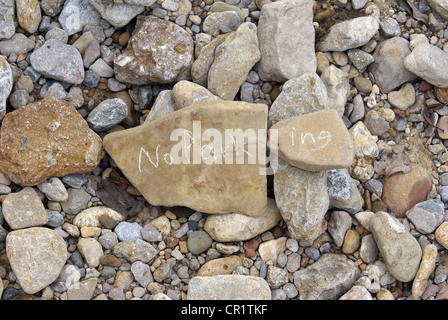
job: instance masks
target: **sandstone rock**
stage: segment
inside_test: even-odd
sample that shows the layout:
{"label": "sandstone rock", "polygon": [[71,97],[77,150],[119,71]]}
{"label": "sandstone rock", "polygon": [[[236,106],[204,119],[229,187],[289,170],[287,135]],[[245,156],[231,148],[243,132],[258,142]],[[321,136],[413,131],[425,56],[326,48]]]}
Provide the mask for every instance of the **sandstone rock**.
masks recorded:
{"label": "sandstone rock", "polygon": [[435,233],[435,237],[438,243],[440,243],[444,248],[448,248],[448,221],[445,221],[436,229]]}
{"label": "sandstone rock", "polygon": [[406,212],[418,203],[426,200],[426,196],[430,192],[432,185],[432,181],[429,175],[417,164],[411,163],[411,170],[409,173],[399,172],[392,175],[383,183],[383,195],[382,199],[390,211],[395,213],[399,217],[404,217]]}
{"label": "sandstone rock", "polygon": [[144,6],[137,5],[125,3],[117,3],[111,0],[89,0],[90,4],[100,13],[103,18],[116,28],[121,28],[125,26],[135,17],[144,11]]}
{"label": "sandstone rock", "polygon": [[375,61],[369,66],[369,70],[371,71],[375,78],[376,83],[382,93],[387,93],[393,90],[402,84],[407,82],[411,82],[416,79],[416,75],[406,69],[404,65],[404,58],[411,53],[409,46],[409,41],[401,37],[393,37],[395,38],[388,39],[379,43],[373,54]]}
{"label": "sandstone rock", "polygon": [[256,24],[247,22],[240,25],[240,27],[226,38],[224,42],[216,48],[214,60],[210,67],[208,74],[207,87],[210,91],[224,100],[233,100],[247,76],[252,67],[260,60],[260,52],[258,48],[257,29]]}
{"label": "sandstone rock", "polygon": [[16,0],[16,9],[18,22],[20,26],[28,32],[32,33],[36,32],[38,28],[41,21],[42,15],[41,17],[40,2],[37,0]]}
{"label": "sandstone rock", "polygon": [[347,129],[338,113],[334,109],[318,111],[281,121],[274,124],[269,130],[269,138],[273,134],[278,134],[278,150],[274,151],[284,160],[295,167],[310,171],[319,171],[338,168],[346,168],[350,166],[354,159],[354,151],[352,141]]}
{"label": "sandstone rock", "polygon": [[286,244],[287,238],[285,237],[279,237],[281,238],[271,240],[264,242],[259,245],[258,250],[260,257],[263,261],[271,261],[275,264],[277,264],[277,259],[279,254],[283,252],[286,248]]}
{"label": "sandstone rock", "polygon": [[353,254],[358,248],[360,244],[360,234],[355,230],[349,230],[345,233],[344,242],[342,248],[342,252],[345,254]]}
{"label": "sandstone rock", "polygon": [[211,66],[215,59],[215,55],[217,47],[222,44],[229,34],[222,34],[213,39],[210,43],[204,46],[201,50],[199,56],[195,60],[192,65],[191,72],[192,81],[207,88],[208,73]]}
{"label": "sandstone rock", "polygon": [[370,229],[373,234],[379,250],[390,274],[399,281],[408,282],[412,280],[415,276],[419,267],[421,256],[422,258],[422,250],[418,242],[410,233],[406,231],[404,225],[397,219],[382,211],[377,211],[370,222]]}
{"label": "sandstone rock", "polygon": [[315,31],[313,25],[313,15],[312,2],[307,0],[288,0],[269,3],[263,6],[258,23],[258,35],[261,58],[256,68],[261,79],[265,81],[272,81],[283,82],[310,72],[316,72],[317,62],[314,50]]}
{"label": "sandstone rock", "polygon": [[405,110],[412,106],[415,102],[415,92],[414,88],[411,83],[406,83],[398,90],[389,92],[388,97],[388,101],[392,106],[396,107],[401,110]]}
{"label": "sandstone rock", "polygon": [[220,275],[209,277],[193,277],[189,282],[187,296],[187,300],[271,300],[271,291],[266,281],[259,277],[240,275],[233,274],[231,275]]}
{"label": "sandstone rock", "polygon": [[437,87],[446,88],[448,87],[448,75],[440,70],[444,70],[448,65],[448,54],[441,49],[428,43],[421,43],[415,47],[412,51],[404,60],[404,65],[407,70]]}
{"label": "sandstone rock", "polygon": [[210,10],[210,12],[218,12],[229,11],[233,11],[237,13],[239,17],[241,22],[243,22],[245,17],[245,16],[242,10],[237,6],[228,4],[229,3],[221,2],[215,2],[211,5]]}
{"label": "sandstone rock", "polygon": [[329,206],[329,201],[327,189],[326,171],[311,172],[294,167],[279,159],[279,167],[274,176],[274,191],[276,202],[284,221],[286,222],[291,237],[298,239],[302,239],[312,241],[325,231],[326,225],[326,221],[324,218]]}
{"label": "sandstone rock", "polygon": [[172,83],[186,79],[189,75],[193,58],[193,41],[190,35],[183,29],[179,26],[171,22],[151,16],[143,17],[138,18],[137,24],[126,50],[114,60],[114,66],[115,76],[118,81],[132,84],[141,85],[151,83]]}
{"label": "sandstone rock", "polygon": [[90,268],[94,268],[98,267],[100,258],[104,255],[103,250],[101,244],[96,239],[92,238],[80,238],[78,241],[77,247],[79,251],[84,258],[87,264]]}
{"label": "sandstone rock", "polygon": [[351,19],[343,22],[334,24],[330,29],[328,33],[323,40],[316,45],[316,49],[319,51],[344,51],[362,46],[368,42],[375,34],[379,28],[379,22],[374,16],[365,16]]}
{"label": "sandstone rock", "polygon": [[431,273],[434,271],[436,262],[437,254],[437,247],[432,244],[428,244],[423,250],[422,259],[421,263],[414,280],[412,284],[411,294],[414,299],[419,299],[425,291],[427,287],[427,281],[429,278]]}
{"label": "sandstone rock", "polygon": [[8,62],[6,58],[0,55],[0,121],[3,119],[6,113],[6,103],[12,89],[13,85],[13,78],[12,71]]}
{"label": "sandstone rock", "polygon": [[23,185],[37,185],[52,176],[62,176],[72,173],[86,173],[97,167],[104,154],[100,137],[89,129],[86,122],[72,105],[67,102],[53,97],[49,97],[7,114],[2,123],[0,147],[3,151],[0,155],[0,171],[8,175],[13,182]]}
{"label": "sandstone rock", "polygon": [[294,273],[294,283],[299,293],[299,300],[335,300],[339,298],[349,290],[357,279],[359,275],[359,270],[355,264],[344,255],[328,253],[321,256],[316,262],[304,269]]}
{"label": "sandstone rock", "polygon": [[[232,152],[221,145],[224,141],[218,143],[218,132],[222,138],[225,129],[250,129],[254,131],[266,129],[267,106],[239,102],[230,102],[214,101],[212,102],[200,102],[154,121],[135,128],[109,134],[105,136],[103,142],[106,149],[126,177],[142,194],[148,202],[154,205],[174,206],[179,205],[189,207],[200,212],[213,213],[240,213],[255,216],[263,215],[266,205],[266,178],[258,173],[266,166],[252,156],[250,164],[245,157],[246,152],[254,154],[257,138],[251,140],[247,150],[242,144],[239,148],[237,142],[235,152]],[[206,134],[214,133],[208,139],[217,137],[216,141],[205,149],[199,143],[203,133],[210,128],[215,130],[206,132]],[[171,134],[175,139],[169,141]],[[192,143],[191,137],[198,143]],[[210,154],[212,149],[215,158]],[[176,180],[175,184],[170,182]]]}
{"label": "sandstone rock", "polygon": [[49,39],[38,49],[31,54],[30,59],[31,65],[35,71],[39,72],[44,76],[57,80],[73,84],[80,84],[84,79],[84,69],[82,57],[78,50],[72,46],[55,39]]}
{"label": "sandstone rock", "polygon": [[196,276],[214,276],[219,275],[232,274],[238,266],[242,266],[242,257],[235,255],[230,256],[211,260],[202,265],[198,271]]}
{"label": "sandstone rock", "polygon": [[321,75],[321,78],[324,83],[326,87],[329,100],[332,101],[332,109],[335,109],[341,118],[345,111],[345,105],[347,101],[350,91],[350,86],[348,77],[347,73],[338,68],[333,65],[331,65],[324,70]]}
{"label": "sandstone rock", "polygon": [[0,40],[10,39],[15,33],[15,26],[14,22],[15,14],[15,0],[2,0],[0,3],[0,15],[2,16],[2,20],[0,22]]}
{"label": "sandstone rock", "polygon": [[186,80],[181,80],[174,85],[172,90],[172,94],[176,105],[176,109],[180,109],[194,104],[200,101],[216,101],[221,99],[202,86]]}
{"label": "sandstone rock", "polygon": [[307,73],[299,77],[289,80],[283,84],[283,88],[280,94],[273,103],[269,111],[269,120],[268,127],[279,121],[288,119],[312,112],[331,108],[325,84],[316,73]]}
{"label": "sandstone rock", "polygon": [[66,248],[66,244],[62,237],[56,232],[50,229],[41,227],[34,227],[13,231],[9,233],[6,239],[6,253],[13,272],[23,290],[29,294],[33,294],[43,289],[55,281],[59,275],[68,257],[68,253]]}
{"label": "sandstone rock", "polygon": [[97,282],[97,278],[90,278],[83,281],[75,283],[70,286],[67,291],[67,300],[90,300],[92,297],[96,288]]}
{"label": "sandstone rock", "polygon": [[352,218],[347,212],[343,211],[333,211],[331,215],[330,219],[328,223],[328,231],[332,237],[336,245],[340,248],[343,244],[346,232],[350,229],[352,222]]}
{"label": "sandstone rock", "polygon": [[266,231],[272,228],[281,220],[281,216],[274,199],[268,198],[266,210],[260,217],[252,217],[245,215],[234,213],[219,215],[209,215],[206,220],[204,226],[204,230],[216,241],[222,242],[241,241],[249,240]]}
{"label": "sandstone rock", "polygon": [[48,217],[42,202],[37,195],[33,188],[27,187],[20,191],[20,192],[8,194],[5,198],[2,205],[3,216],[8,224],[12,229],[21,229],[25,228],[45,225],[48,221]]}

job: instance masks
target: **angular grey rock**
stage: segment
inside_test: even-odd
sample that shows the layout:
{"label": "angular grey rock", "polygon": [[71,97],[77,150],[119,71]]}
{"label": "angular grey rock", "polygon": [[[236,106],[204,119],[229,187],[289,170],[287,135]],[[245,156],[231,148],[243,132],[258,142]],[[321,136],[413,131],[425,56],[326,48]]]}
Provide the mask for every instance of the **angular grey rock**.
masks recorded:
{"label": "angular grey rock", "polygon": [[331,101],[332,109],[335,109],[341,117],[344,113],[345,109],[345,105],[348,97],[350,93],[350,86],[349,81],[348,74],[332,64],[323,71],[321,75],[321,79],[324,83],[326,87],[329,100]]}
{"label": "angular grey rock", "polygon": [[326,87],[324,83],[316,73],[307,73],[299,77],[289,80],[283,84],[282,91],[271,106],[269,113],[268,127],[279,121],[288,119],[319,110],[332,108],[332,105],[330,104]]}
{"label": "angular grey rock", "polygon": [[15,33],[15,25],[14,21],[15,15],[15,0],[0,0],[0,17],[2,17],[0,20],[0,40],[10,39]]}
{"label": "angular grey rock", "polygon": [[416,46],[408,56],[404,60],[404,65],[406,69],[435,86],[443,88],[448,88],[448,74],[445,72],[440,72],[440,70],[446,70],[448,67],[448,54],[441,49],[435,46],[425,42]]}
{"label": "angular grey rock", "polygon": [[262,278],[258,277],[232,274],[233,275],[199,276],[193,277],[189,282],[187,296],[187,300],[271,300],[271,291],[266,281]]}
{"label": "angular grey rock", "polygon": [[86,209],[91,197],[84,189],[77,189],[71,188],[67,190],[68,192],[68,196],[67,200],[61,202],[61,205],[64,212],[70,214],[77,214],[83,210]]}
{"label": "angular grey rock", "polygon": [[59,275],[68,257],[67,247],[65,241],[58,233],[50,229],[41,227],[34,227],[13,231],[9,233],[6,239],[6,253],[13,272],[23,290],[29,294],[33,294],[41,290],[55,281]]}
{"label": "angular grey rock", "polygon": [[67,33],[69,36],[74,34],[83,30],[86,25],[94,26],[99,24],[101,20],[101,16],[99,12],[90,4],[89,0],[66,0],[62,10],[58,17],[58,20],[62,27]]}
{"label": "angular grey rock", "polygon": [[103,59],[99,58],[94,63],[90,65],[89,70],[91,70],[93,71],[101,77],[108,78],[110,78],[114,76],[114,72],[113,68],[108,65]]}
{"label": "angular grey rock", "polygon": [[135,279],[142,287],[146,288],[150,283],[154,281],[153,277],[150,270],[150,266],[147,264],[140,261],[135,261],[131,266],[131,271]]}
{"label": "angular grey rock", "polygon": [[35,46],[35,42],[27,37],[21,33],[15,33],[9,40],[0,41],[0,53],[5,56],[9,56],[12,52],[18,55],[22,53],[26,53],[32,50]]}
{"label": "angular grey rock", "polygon": [[401,37],[393,37],[395,38],[388,39],[379,43],[373,54],[375,61],[369,65],[369,69],[375,77],[375,80],[382,93],[387,93],[393,90],[402,84],[407,82],[411,82],[417,78],[417,76],[405,68],[404,63],[405,57],[411,53],[409,46],[409,41]]}
{"label": "angular grey rock", "polygon": [[13,77],[12,70],[6,58],[0,55],[0,121],[3,119],[6,113],[6,103],[12,89],[13,85]]}
{"label": "angular grey rock", "polygon": [[63,5],[65,1],[63,0],[42,0],[41,3],[41,9],[44,11],[45,15],[52,17],[57,15],[58,14],[59,14],[62,9]]}
{"label": "angular grey rock", "polygon": [[382,114],[375,110],[369,110],[365,116],[364,121],[363,121],[367,128],[368,128],[372,135],[380,136],[387,132],[387,131],[390,127],[389,122],[387,122]]}
{"label": "angular grey rock", "polygon": [[122,241],[134,240],[138,239],[142,239],[142,235],[141,232],[142,228],[139,224],[135,222],[134,223],[124,222],[125,221],[121,222],[115,227],[114,231],[117,235],[119,240]]}
{"label": "angular grey rock", "polygon": [[224,42],[216,48],[215,54],[215,58],[208,73],[208,90],[224,100],[233,100],[242,85],[245,81],[249,72],[252,68],[260,59],[260,52],[258,48],[257,29],[256,25],[250,22],[247,22],[240,25],[240,27],[226,38]]}
{"label": "angular grey rock", "polygon": [[218,30],[222,33],[228,33],[237,30],[240,25],[240,19],[237,13],[233,11],[226,11],[222,12],[214,12],[206,17],[203,23],[203,31],[213,36]]}
{"label": "angular grey rock", "polygon": [[334,241],[337,246],[340,247],[344,244],[343,243],[346,231],[351,228],[352,220],[351,216],[347,212],[343,211],[333,211],[329,220],[327,229]]}
{"label": "angular grey rock", "polygon": [[313,241],[326,230],[326,221],[324,218],[329,206],[329,199],[327,189],[326,171],[319,171],[315,172],[307,171],[292,166],[279,158],[278,170],[274,176],[274,192],[276,202],[284,221],[286,222],[291,237],[309,241]]}
{"label": "angular grey rock", "polygon": [[368,53],[362,50],[358,49],[351,49],[347,51],[347,55],[350,60],[355,67],[356,68],[360,71],[364,71],[367,66],[374,62],[374,57]]}
{"label": "angular grey rock", "polygon": [[50,39],[43,44],[40,48],[32,53],[30,59],[32,68],[46,77],[73,84],[79,84],[83,82],[84,76],[84,68],[81,55],[75,47],[63,43],[55,39]]}
{"label": "angular grey rock", "polygon": [[375,242],[374,238],[372,234],[367,234],[362,237],[361,244],[359,251],[361,259],[367,264],[372,264],[377,260],[378,254],[378,248]]}
{"label": "angular grey rock", "polygon": [[357,266],[343,254],[337,254],[330,253],[322,255],[314,264],[302,270],[296,271],[293,276],[295,285],[299,293],[299,300],[335,300],[339,298],[349,290],[357,279],[360,272]]}
{"label": "angular grey rock", "polygon": [[111,0],[89,0],[89,1],[101,15],[107,21],[116,28],[121,28],[125,26],[135,17],[144,11],[145,7],[143,6],[125,3],[116,3]]}
{"label": "angular grey rock", "polygon": [[173,97],[172,90],[164,90],[159,93],[149,113],[146,118],[144,123],[150,122],[176,111],[176,105]]}
{"label": "angular grey rock", "polygon": [[406,216],[414,225],[417,231],[424,234],[432,233],[444,220],[444,205],[442,201],[438,200],[432,199],[417,204],[406,212]]}
{"label": "angular grey rock", "polygon": [[402,223],[397,219],[385,212],[377,211],[370,221],[370,229],[374,237],[380,252],[390,274],[399,281],[408,282],[414,278],[418,270],[422,254],[422,250],[417,240],[407,231]]}
{"label": "angular grey rock", "polygon": [[126,118],[128,114],[128,108],[126,104],[122,99],[118,98],[112,98],[103,101],[88,114],[87,120],[88,124],[94,131],[99,132],[105,131],[113,127],[118,124]]}
{"label": "angular grey rock", "polygon": [[310,72],[316,72],[317,62],[314,49],[315,35],[315,31],[313,25],[313,16],[312,1],[304,0],[288,0],[268,3],[262,7],[261,14],[258,23],[258,35],[261,59],[255,68],[263,81],[276,81],[282,83]]}
{"label": "angular grey rock", "polygon": [[344,51],[362,46],[368,42],[375,34],[379,28],[379,23],[376,17],[370,16],[365,16],[351,19],[343,22],[334,24],[329,31],[325,38],[316,45],[316,49],[323,52],[328,51]]}
{"label": "angular grey rock", "polygon": [[60,179],[56,177],[50,177],[45,181],[41,183],[37,186],[39,190],[45,194],[48,200],[53,201],[58,201],[56,202],[68,200],[67,199],[68,197],[68,193],[65,187]]}

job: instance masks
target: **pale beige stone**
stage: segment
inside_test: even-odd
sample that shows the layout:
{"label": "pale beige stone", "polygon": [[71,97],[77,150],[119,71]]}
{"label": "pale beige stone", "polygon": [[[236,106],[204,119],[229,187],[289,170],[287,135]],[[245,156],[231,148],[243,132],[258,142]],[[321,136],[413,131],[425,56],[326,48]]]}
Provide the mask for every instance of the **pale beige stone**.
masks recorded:
{"label": "pale beige stone", "polygon": [[207,89],[202,86],[192,82],[184,80],[178,82],[173,86],[172,93],[177,109],[180,109],[194,104],[200,101],[217,101],[222,99],[212,93]]}
{"label": "pale beige stone", "polygon": [[242,266],[242,261],[243,257],[235,255],[230,256],[211,260],[205,263],[198,271],[197,276],[211,276],[228,274],[232,274],[238,266]]}
{"label": "pale beige stone", "polygon": [[[255,216],[264,214],[267,201],[266,188],[266,177],[259,172],[265,170],[265,140],[267,113],[267,106],[234,101],[213,101],[211,102],[199,102],[192,106],[177,111],[156,120],[137,127],[108,134],[104,138],[103,143],[106,150],[126,177],[142,194],[149,203],[156,206],[185,206],[201,212],[210,213],[240,213]],[[235,130],[240,129],[242,133],[258,133],[257,137],[252,136],[247,146],[235,140],[235,147],[229,133],[228,138],[229,145],[225,145],[225,129]],[[263,156],[258,156],[255,152],[258,147]],[[209,140],[204,142],[204,135],[210,134]],[[252,155],[250,162],[246,153]],[[174,134],[174,142],[169,138]]]}
{"label": "pale beige stone", "polygon": [[353,163],[354,157],[354,150],[353,143],[348,131],[338,113],[332,109],[328,109],[310,113],[286,120],[280,121],[271,126],[269,133],[269,138],[273,134],[278,134],[278,153],[281,158],[293,166],[310,171],[319,171],[340,168],[347,168]]}
{"label": "pale beige stone", "polygon": [[448,221],[444,221],[437,229],[436,228],[435,235],[437,242],[441,244],[444,248],[448,249]]}
{"label": "pale beige stone", "polygon": [[286,249],[286,244],[287,238],[285,237],[280,237],[280,238],[272,240],[267,241],[260,244],[258,250],[260,256],[262,260],[267,261],[271,260],[274,264],[277,264],[277,261],[278,255]]}
{"label": "pale beige stone", "polygon": [[68,257],[67,245],[63,238],[56,232],[48,228],[40,227],[33,227],[24,229],[12,231],[7,235],[6,242],[6,253],[13,272],[22,289],[29,294],[33,294],[43,289],[55,281],[59,275]]}
{"label": "pale beige stone", "polygon": [[101,227],[99,219],[102,215],[106,215],[118,222],[124,221],[124,216],[112,209],[105,206],[97,206],[95,207],[91,207],[82,211],[76,215],[72,223],[79,228],[88,227]]}
{"label": "pale beige stone", "polygon": [[263,215],[256,217],[252,217],[245,215],[234,213],[219,215],[209,215],[206,220],[204,226],[204,230],[216,241],[224,242],[239,241],[243,241],[251,239],[264,232],[272,228],[281,220],[282,216],[281,216],[274,199],[268,198],[266,210]]}
{"label": "pale beige stone", "polygon": [[423,250],[422,260],[419,268],[412,284],[411,294],[413,298],[418,299],[421,297],[425,290],[427,285],[427,281],[430,275],[434,271],[437,255],[437,247],[432,244],[428,244]]}

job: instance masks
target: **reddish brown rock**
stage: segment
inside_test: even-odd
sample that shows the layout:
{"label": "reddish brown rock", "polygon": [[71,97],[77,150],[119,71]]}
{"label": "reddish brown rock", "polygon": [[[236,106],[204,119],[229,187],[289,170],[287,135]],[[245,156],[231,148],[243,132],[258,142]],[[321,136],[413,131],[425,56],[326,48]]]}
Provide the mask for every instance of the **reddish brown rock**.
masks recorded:
{"label": "reddish brown rock", "polygon": [[432,181],[430,176],[419,166],[417,164],[411,163],[411,170],[409,173],[399,172],[392,175],[384,182],[382,199],[388,207],[389,211],[395,213],[400,218],[405,217],[406,211],[412,208],[416,204],[425,200],[432,187]]}
{"label": "reddish brown rock", "polygon": [[0,146],[0,171],[6,174],[15,183],[26,186],[36,185],[52,176],[62,176],[72,173],[86,173],[97,167],[104,154],[101,138],[89,128],[87,123],[71,104],[53,97],[49,97],[7,114],[2,122]]}

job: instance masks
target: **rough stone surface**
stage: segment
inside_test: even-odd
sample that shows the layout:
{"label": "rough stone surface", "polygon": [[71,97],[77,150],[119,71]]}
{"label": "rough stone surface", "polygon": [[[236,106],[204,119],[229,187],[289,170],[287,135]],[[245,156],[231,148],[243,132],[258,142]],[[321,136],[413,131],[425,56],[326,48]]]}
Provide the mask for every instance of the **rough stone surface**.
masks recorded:
{"label": "rough stone surface", "polygon": [[266,281],[259,277],[239,275],[232,274],[234,275],[220,275],[208,277],[195,277],[190,280],[188,288],[187,300],[226,300],[230,299],[237,300],[271,300],[271,291]]}
{"label": "rough stone surface", "polygon": [[49,39],[37,50],[32,53],[30,59],[31,65],[35,71],[36,71],[47,77],[64,82],[75,84],[79,84],[83,82],[84,78],[84,68],[81,53],[72,46],[55,39]]}
{"label": "rough stone surface", "polygon": [[268,127],[279,121],[288,119],[312,112],[331,108],[326,87],[320,77],[315,73],[307,73],[299,77],[289,80],[283,84],[283,89],[272,105],[269,111],[269,120]]}
{"label": "rough stone surface", "polygon": [[69,36],[81,31],[86,25],[94,26],[99,24],[101,19],[100,13],[92,6],[88,0],[68,0],[63,3],[64,4],[61,12],[58,17],[58,20],[62,27],[67,33]]}
{"label": "rough stone surface", "polygon": [[115,256],[120,258],[124,258],[131,262],[140,261],[144,263],[147,263],[153,260],[157,253],[153,246],[147,242],[140,239],[130,240],[121,242],[114,246],[113,251]]}
{"label": "rough stone surface", "polygon": [[2,123],[0,147],[3,151],[0,157],[0,171],[8,175],[13,182],[24,185],[37,185],[52,176],[62,176],[72,173],[82,173],[91,171],[98,165],[104,154],[100,137],[89,129],[87,123],[69,103],[53,97],[49,97],[7,114]]}
{"label": "rough stone surface", "polygon": [[14,34],[15,30],[14,17],[15,19],[15,0],[2,0],[0,3],[0,13],[3,18],[0,21],[0,40],[10,39]]}
{"label": "rough stone surface", "polygon": [[420,166],[411,163],[411,171],[407,173],[399,172],[392,175],[383,183],[383,195],[382,199],[390,211],[396,213],[398,217],[404,217],[406,212],[416,204],[426,200],[427,195],[431,189],[431,180],[428,175]]}
{"label": "rough stone surface", "polygon": [[151,16],[139,18],[135,29],[126,50],[114,60],[114,66],[115,76],[118,81],[128,83],[140,85],[151,83],[171,83],[186,79],[191,69],[191,65],[193,61],[193,41],[188,33],[182,28],[171,22]]}
{"label": "rough stone surface", "polygon": [[16,9],[18,22],[20,26],[28,32],[32,33],[36,32],[39,26],[42,17],[40,7],[40,1],[36,0],[16,0]]}
{"label": "rough stone surface", "polygon": [[135,17],[144,11],[144,6],[126,3],[116,3],[111,0],[104,0],[106,1],[98,0],[89,0],[90,4],[100,13],[103,18],[116,28],[121,28],[125,26]]}
{"label": "rough stone surface", "polygon": [[233,100],[247,76],[252,67],[259,61],[260,57],[259,45],[257,35],[257,26],[249,21],[240,25],[240,27],[226,38],[223,43],[216,48],[214,60],[210,67],[208,74],[207,89],[224,100]]}
{"label": "rough stone surface", "polygon": [[375,34],[379,28],[378,20],[372,16],[368,16],[355,18],[339,23],[335,24],[330,28],[329,32],[322,41],[317,44],[316,49],[319,51],[344,51],[350,49],[359,47],[366,44]]}
{"label": "rough stone surface", "polygon": [[124,220],[124,217],[119,213],[112,209],[105,206],[97,206],[88,208],[78,213],[72,222],[79,228],[86,227],[101,227],[100,219],[102,216],[106,216],[112,219],[117,222],[120,222]]}
{"label": "rough stone surface", "polygon": [[442,201],[438,200],[428,200],[417,204],[410,209],[406,212],[406,216],[414,225],[416,229],[420,232],[424,234],[432,233],[443,221],[444,217],[444,206]]}
{"label": "rough stone surface", "polygon": [[[168,141],[173,130],[179,128],[188,130],[193,133],[193,121],[201,119],[201,131],[211,128],[223,131],[228,128],[240,128],[244,131],[248,128],[256,130],[266,128],[267,109],[265,106],[240,102],[228,102],[214,101],[212,102],[201,102],[173,113],[160,119],[132,129],[109,134],[103,140],[104,146],[115,162],[132,184],[141,192],[148,202],[154,205],[162,205],[171,206],[180,205],[189,207],[200,212],[213,213],[240,213],[256,216],[263,214],[266,206],[266,180],[264,176],[259,174],[260,168],[260,162],[252,164],[236,164],[236,159],[232,160],[234,165],[226,165],[223,158],[221,164],[206,162],[200,159],[201,152],[190,154],[181,150],[182,144],[191,143],[183,130],[177,139],[184,137],[181,141],[175,145],[172,141]],[[218,146],[215,151],[216,155],[222,154],[223,147]],[[168,183],[162,188],[160,184],[154,184],[153,180]],[[172,185],[170,176],[175,177],[177,183]],[[235,189],[234,179],[242,182]],[[205,181],[221,181],[218,183],[210,184]],[[192,164],[195,160],[202,165]],[[172,165],[167,165],[172,161],[177,161]],[[199,147],[193,145],[193,150]],[[233,152],[234,159],[237,152]],[[226,181],[232,181],[229,185]],[[178,155],[182,151],[182,156]]]}
{"label": "rough stone surface", "polygon": [[304,239],[312,241],[325,231],[326,223],[324,216],[328,209],[329,205],[329,201],[327,189],[326,171],[319,171],[315,172],[307,171],[291,166],[285,162],[280,160],[278,170],[274,176],[274,190],[276,202],[282,216],[288,227],[291,237],[298,239]]}
{"label": "rough stone surface", "polygon": [[402,282],[409,282],[414,278],[418,270],[422,254],[422,250],[418,242],[405,228],[401,222],[387,213],[380,211],[374,214],[376,215],[370,220],[370,229],[373,234],[379,250],[387,266],[388,271],[393,277]]}
{"label": "rough stone surface", "polygon": [[401,37],[394,37],[380,42],[376,48],[373,54],[372,54],[375,60],[369,67],[369,69],[374,75],[376,82],[382,93],[388,93],[404,83],[411,82],[416,79],[416,75],[406,69],[404,65],[404,58],[411,53],[409,46],[409,41]]}
{"label": "rough stone surface", "polygon": [[359,270],[355,264],[344,255],[327,253],[323,255],[313,264],[305,269],[294,272],[294,283],[299,293],[299,300],[335,300],[339,298],[350,289],[359,275]]}
{"label": "rough stone surface", "polygon": [[96,132],[102,132],[107,130],[113,127],[123,121],[128,115],[128,108],[126,104],[122,99],[118,98],[111,98],[103,101],[88,114],[87,121],[91,128]]}
{"label": "rough stone surface", "polygon": [[219,215],[209,215],[206,220],[204,226],[204,230],[216,241],[220,242],[243,241],[251,239],[264,232],[274,227],[278,223],[281,218],[281,216],[274,199],[268,198],[266,210],[263,215],[256,217],[252,217],[245,215],[235,213]]}
{"label": "rough stone surface", "polygon": [[331,102],[331,108],[337,111],[338,114],[341,118],[345,111],[345,105],[347,101],[350,91],[350,87],[348,75],[347,73],[338,68],[333,65],[329,65],[321,74],[321,78],[325,85],[327,90],[328,97]]}
{"label": "rough stone surface", "polygon": [[448,65],[448,54],[442,50],[435,46],[425,42],[416,46],[408,56],[404,60],[404,65],[407,70],[411,72],[437,87],[446,88],[448,87],[448,74],[439,71],[445,69]]}
{"label": "rough stone surface", "polygon": [[310,171],[319,171],[340,168],[346,168],[350,166],[354,159],[354,152],[353,143],[346,127],[337,112],[332,109],[318,111],[275,123],[269,130],[269,138],[273,134],[278,134],[278,156],[295,167]]}
{"label": "rough stone surface", "polygon": [[11,193],[5,197],[2,206],[3,215],[9,226],[13,229],[20,229],[44,225],[49,221],[43,204],[32,187],[27,187],[16,193]]}
{"label": "rough stone surface", "polygon": [[258,23],[258,35],[261,58],[256,69],[262,80],[267,81],[272,81],[283,82],[310,72],[316,72],[317,62],[314,50],[315,31],[313,25],[313,19],[312,2],[305,0],[288,0],[286,1],[274,2],[266,4],[263,8]]}
{"label": "rough stone surface", "polygon": [[12,269],[22,289],[29,294],[33,294],[43,289],[55,281],[59,275],[68,257],[68,253],[66,247],[66,243],[60,235],[51,229],[40,227],[34,227],[21,230],[11,231],[6,238],[6,253]]}
{"label": "rough stone surface", "polygon": [[217,101],[221,99],[202,86],[186,80],[183,80],[178,82],[173,86],[172,93],[176,106],[177,111],[182,108],[190,106],[200,101]]}
{"label": "rough stone surface", "polygon": [[0,56],[0,121],[3,119],[6,113],[6,106],[7,100],[9,96],[13,86],[13,80],[12,71],[8,62],[4,56]]}

